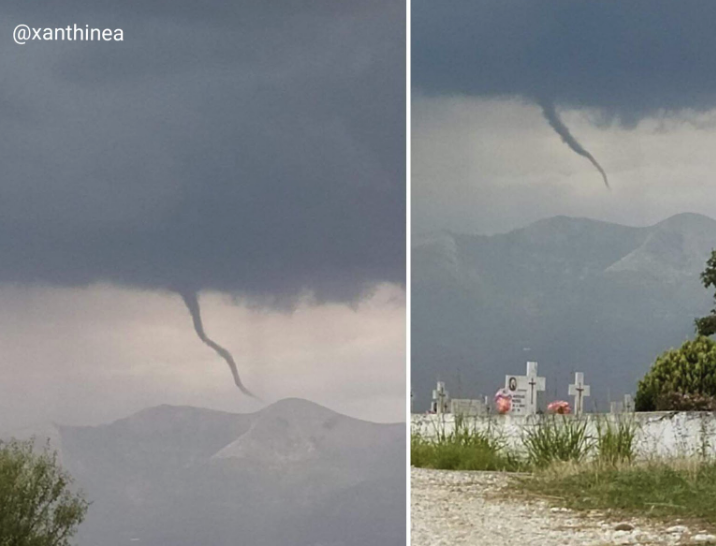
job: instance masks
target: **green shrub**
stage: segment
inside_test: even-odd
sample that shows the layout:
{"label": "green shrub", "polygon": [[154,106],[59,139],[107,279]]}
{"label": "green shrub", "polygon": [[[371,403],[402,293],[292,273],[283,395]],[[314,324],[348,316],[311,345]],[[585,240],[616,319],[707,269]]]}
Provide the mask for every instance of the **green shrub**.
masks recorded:
{"label": "green shrub", "polygon": [[588,433],[587,428],[588,424],[586,420],[564,415],[554,415],[541,418],[534,427],[525,429],[523,436],[523,442],[527,452],[529,464],[537,468],[544,468],[555,462],[580,462],[587,456],[594,446],[594,440]]}
{"label": "green shrub", "polygon": [[68,546],[72,537],[85,515],[88,505],[82,496],[71,490],[71,478],[59,465],[56,455],[46,447],[44,452],[38,453],[33,449],[34,441],[21,442],[20,441],[0,442],[0,545],[25,546]]}
{"label": "green shrub", "polygon": [[635,400],[636,411],[694,411],[711,410],[716,407],[716,342],[704,336],[698,336],[695,340],[686,342],[678,349],[672,349],[659,356],[651,369],[639,383]]}
{"label": "green shrub", "polygon": [[702,411],[709,412],[716,411],[716,397],[702,394],[694,393],[696,394],[672,392],[657,397],[656,408],[660,410],[685,411]]}
{"label": "green shrub", "polygon": [[[711,336],[716,334],[716,307],[705,317],[696,319],[695,324],[697,333],[702,336]],[[705,288],[713,287],[716,288],[716,250],[712,250],[712,252],[705,269],[700,275],[703,284]],[[716,293],[713,298],[716,302]]]}

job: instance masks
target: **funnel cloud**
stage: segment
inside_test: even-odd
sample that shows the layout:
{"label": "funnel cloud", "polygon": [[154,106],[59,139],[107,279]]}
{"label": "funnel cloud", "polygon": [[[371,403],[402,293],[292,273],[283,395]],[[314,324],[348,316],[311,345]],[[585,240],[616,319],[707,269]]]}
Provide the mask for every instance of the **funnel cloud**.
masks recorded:
{"label": "funnel cloud", "polygon": [[243,385],[239,375],[237,366],[233,357],[229,351],[215,342],[206,335],[203,325],[197,292],[181,292],[181,296],[192,317],[194,328],[199,338],[225,360],[229,367],[233,376],[236,385],[240,391],[250,397],[259,399]]}
{"label": "funnel cloud", "polygon": [[591,153],[586,150],[574,137],[570,132],[566,125],[561,120],[556,110],[553,102],[544,100],[538,100],[538,103],[542,109],[543,115],[550,125],[561,138],[566,145],[576,153],[588,159],[601,174],[605,184],[608,189],[610,188],[606,172],[604,170]]}

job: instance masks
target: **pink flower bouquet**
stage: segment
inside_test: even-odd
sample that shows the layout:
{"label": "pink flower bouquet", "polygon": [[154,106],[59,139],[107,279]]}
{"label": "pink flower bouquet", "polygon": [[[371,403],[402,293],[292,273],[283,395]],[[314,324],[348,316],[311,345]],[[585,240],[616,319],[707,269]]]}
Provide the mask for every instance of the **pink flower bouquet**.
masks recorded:
{"label": "pink flower bouquet", "polygon": [[565,401],[559,400],[550,403],[547,407],[548,413],[553,414],[562,414],[562,415],[571,413],[571,409],[569,403]]}
{"label": "pink flower bouquet", "polygon": [[504,414],[508,413],[511,409],[512,403],[512,395],[505,389],[500,389],[495,396],[495,406],[499,414]]}

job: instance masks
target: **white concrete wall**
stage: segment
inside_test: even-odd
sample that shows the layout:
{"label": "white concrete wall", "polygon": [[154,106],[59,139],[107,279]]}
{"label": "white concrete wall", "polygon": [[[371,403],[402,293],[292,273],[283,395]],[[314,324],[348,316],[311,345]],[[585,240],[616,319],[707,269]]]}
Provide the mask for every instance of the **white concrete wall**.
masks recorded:
{"label": "white concrete wall", "polygon": [[[588,434],[596,438],[598,423],[616,423],[620,420],[633,424],[636,429],[636,453],[639,458],[666,457],[689,457],[698,455],[704,452],[711,456],[716,456],[716,413],[702,412],[652,412],[646,413],[600,414],[586,414],[580,419],[586,419]],[[522,439],[526,430],[536,425],[542,419],[572,420],[577,418],[571,415],[565,416],[539,416],[522,417],[506,415],[490,415],[492,416],[464,417],[466,425],[475,430],[483,432],[487,431],[506,442],[509,447],[519,452],[523,452]],[[449,413],[441,416],[431,414],[413,414],[411,421],[412,432],[431,438],[442,432],[449,434],[454,428],[455,416]]]}

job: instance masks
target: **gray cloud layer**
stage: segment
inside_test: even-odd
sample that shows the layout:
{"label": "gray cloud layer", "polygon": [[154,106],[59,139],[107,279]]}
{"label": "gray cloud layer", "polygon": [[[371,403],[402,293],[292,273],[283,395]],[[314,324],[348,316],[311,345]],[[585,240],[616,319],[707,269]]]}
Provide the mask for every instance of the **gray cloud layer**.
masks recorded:
{"label": "gray cloud layer", "polygon": [[607,121],[614,118],[629,126],[655,111],[688,108],[703,110],[716,106],[716,33],[712,30],[716,16],[716,4],[697,0],[675,2],[668,0],[632,0],[625,2],[554,0],[460,0],[447,4],[425,0],[415,0],[412,5],[412,73],[414,87],[428,94],[463,94],[488,97],[519,96],[531,102],[542,96],[560,106],[599,108]]}
{"label": "gray cloud layer", "polygon": [[403,282],[405,250],[404,1],[296,2],[275,4],[268,2],[70,2],[2,7],[7,33],[18,23],[39,26],[92,25],[124,29],[124,43],[32,43],[3,49],[0,60],[5,82],[0,97],[3,132],[0,148],[0,282],[38,282],[74,286],[103,280],[129,286],[188,291],[211,289],[277,300],[313,289],[319,299],[350,300],[377,281]]}

